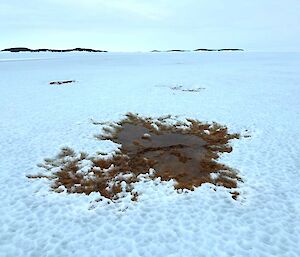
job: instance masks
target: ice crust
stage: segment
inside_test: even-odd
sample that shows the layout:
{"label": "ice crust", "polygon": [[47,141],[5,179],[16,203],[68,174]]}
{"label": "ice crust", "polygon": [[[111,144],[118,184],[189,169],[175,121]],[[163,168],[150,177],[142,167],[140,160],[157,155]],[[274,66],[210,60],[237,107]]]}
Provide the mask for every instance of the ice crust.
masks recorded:
{"label": "ice crust", "polygon": [[[300,129],[300,53],[267,53],[236,52],[228,53],[0,53],[0,214],[0,257],[31,256],[73,256],[131,256],[220,256],[266,256],[295,257],[300,256],[300,175]],[[221,162],[238,169],[245,182],[240,184],[240,197],[235,202],[225,190],[206,184],[189,193],[184,190],[180,194],[173,190],[173,181],[162,182],[145,178],[135,185],[135,189],[142,193],[138,202],[132,202],[128,196],[114,204],[95,193],[88,196],[82,195],[50,192],[48,179],[28,180],[25,175],[41,172],[37,165],[46,157],[53,156],[64,146],[89,153],[98,151],[111,153],[118,147],[109,141],[98,142],[92,135],[100,133],[100,127],[90,121],[119,121],[126,112],[135,112],[145,116],[178,115],[179,120],[188,117],[210,122],[215,121],[228,126],[232,132],[240,132],[252,136],[232,142],[234,152],[222,155]],[[179,85],[192,88],[204,85],[205,89],[198,92],[187,92],[175,91],[157,85]],[[66,87],[52,87],[48,85],[49,81],[74,79],[78,82]]]}

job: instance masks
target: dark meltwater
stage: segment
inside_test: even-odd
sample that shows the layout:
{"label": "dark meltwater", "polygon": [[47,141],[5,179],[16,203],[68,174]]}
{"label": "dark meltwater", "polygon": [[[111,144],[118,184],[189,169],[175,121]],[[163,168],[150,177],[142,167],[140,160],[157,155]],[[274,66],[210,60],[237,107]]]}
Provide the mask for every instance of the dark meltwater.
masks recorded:
{"label": "dark meltwater", "polygon": [[[172,179],[176,181],[175,189],[184,188],[192,190],[204,183],[209,183],[235,189],[240,179],[236,172],[231,168],[217,162],[220,154],[225,152],[229,153],[233,150],[228,144],[229,140],[239,138],[239,134],[229,134],[227,128],[216,123],[208,124],[193,120],[189,120],[185,123],[180,122],[171,125],[166,121],[169,117],[156,120],[149,118],[141,118],[136,115],[128,114],[126,119],[122,120],[116,125],[112,125],[104,129],[107,134],[97,137],[102,140],[110,140],[121,145],[120,152],[115,154],[112,158],[98,157],[91,157],[84,154],[77,155],[70,149],[63,149],[61,153],[53,159],[47,159],[42,166],[50,171],[59,166],[60,170],[47,177],[53,180],[52,188],[57,191],[63,186],[69,193],[84,193],[99,192],[104,196],[111,199],[117,199],[120,192],[124,191],[121,185],[122,180],[126,185],[125,191],[131,192],[133,188],[133,183],[139,181],[138,176],[149,172],[149,169],[155,169],[152,178],[159,177],[163,180],[168,180]],[[88,171],[79,173],[83,160],[89,160],[92,164]],[[232,191],[234,199],[239,194]],[[133,194],[133,199],[137,200],[137,195]],[[43,175],[29,177],[42,177]]]}
{"label": "dark meltwater", "polygon": [[117,136],[116,142],[122,145],[121,151],[129,157],[131,170],[141,173],[146,172],[150,168],[154,168],[156,172],[156,176],[160,177],[164,180],[175,179],[178,183],[177,188],[181,187],[192,188],[194,185],[197,186],[204,182],[208,181],[210,175],[210,171],[205,169],[201,163],[208,157],[208,153],[205,147],[207,144],[202,138],[193,135],[178,133],[167,131],[153,133],[141,124],[131,124],[125,123]]}

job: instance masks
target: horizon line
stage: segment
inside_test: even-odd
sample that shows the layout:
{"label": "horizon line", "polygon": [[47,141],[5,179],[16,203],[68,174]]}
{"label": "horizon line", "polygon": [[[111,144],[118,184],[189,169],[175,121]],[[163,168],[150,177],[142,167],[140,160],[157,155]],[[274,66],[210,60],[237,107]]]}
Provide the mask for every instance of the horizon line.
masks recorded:
{"label": "horizon line", "polygon": [[76,51],[81,52],[192,52],[205,51],[209,52],[232,51],[245,51],[244,49],[240,48],[207,48],[187,49],[175,49],[159,50],[157,49],[145,51],[115,51],[103,50],[91,48],[84,48],[80,47],[72,48],[57,49],[53,48],[37,48],[33,49],[25,47],[13,47],[9,48],[5,48],[1,50],[0,51],[3,52],[72,52]]}

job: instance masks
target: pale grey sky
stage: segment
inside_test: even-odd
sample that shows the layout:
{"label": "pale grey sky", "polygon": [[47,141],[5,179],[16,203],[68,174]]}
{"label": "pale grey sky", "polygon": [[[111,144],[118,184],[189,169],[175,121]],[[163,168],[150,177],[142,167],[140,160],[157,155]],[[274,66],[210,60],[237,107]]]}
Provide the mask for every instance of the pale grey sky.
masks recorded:
{"label": "pale grey sky", "polygon": [[35,48],[59,48],[86,47],[116,51],[144,51],[156,49],[184,49],[207,48],[242,48],[255,51],[300,51],[300,0],[187,0],[183,1],[169,0],[64,0],[0,0],[0,48],[19,46]]}

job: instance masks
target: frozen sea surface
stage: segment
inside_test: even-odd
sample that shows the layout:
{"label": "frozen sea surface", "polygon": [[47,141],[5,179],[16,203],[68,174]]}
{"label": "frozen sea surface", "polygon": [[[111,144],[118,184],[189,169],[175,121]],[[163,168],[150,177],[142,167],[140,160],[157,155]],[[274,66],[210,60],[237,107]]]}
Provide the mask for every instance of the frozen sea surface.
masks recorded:
{"label": "frozen sea surface", "polygon": [[[266,53],[234,52],[230,53],[24,53],[0,53],[0,256],[55,256],[134,256],[200,256],[260,256],[300,257],[300,53]],[[225,189],[219,188],[216,193],[208,183],[191,193],[178,194],[174,191],[172,182],[159,183],[147,180],[136,185],[137,189],[143,192],[138,202],[123,201],[116,204],[93,201],[100,196],[94,193],[89,196],[60,194],[49,191],[49,180],[28,180],[25,175],[40,172],[36,166],[43,158],[55,155],[62,146],[69,146],[77,150],[93,153],[97,151],[112,151],[117,147],[109,142],[97,142],[92,135],[99,133],[99,127],[92,124],[91,119],[99,121],[118,121],[128,112],[136,112],[145,116],[177,115],[181,118],[189,117],[211,122],[216,121],[229,127],[231,132],[248,132],[252,137],[233,141],[234,152],[221,156],[221,162],[238,169],[244,180],[239,189],[241,195],[237,201],[233,200]],[[74,84],[62,86],[50,86],[48,82],[57,80],[77,80]],[[185,92],[169,89],[176,85],[187,89],[203,87],[199,92]]]}

